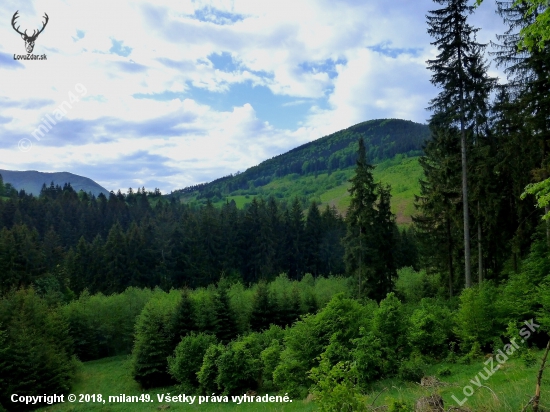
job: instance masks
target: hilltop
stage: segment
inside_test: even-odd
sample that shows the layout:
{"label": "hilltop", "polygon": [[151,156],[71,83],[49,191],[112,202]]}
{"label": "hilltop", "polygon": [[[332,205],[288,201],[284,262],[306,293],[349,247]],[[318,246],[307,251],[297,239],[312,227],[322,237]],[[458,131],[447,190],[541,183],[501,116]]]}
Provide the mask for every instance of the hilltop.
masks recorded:
{"label": "hilltop", "polygon": [[76,192],[82,190],[87,193],[90,192],[97,197],[101,193],[109,197],[109,192],[104,188],[94,181],[86,177],[67,172],[55,172],[51,173],[34,171],[13,171],[0,169],[0,173],[5,183],[9,183],[18,190],[24,190],[27,194],[31,194],[35,196],[39,195],[43,184],[49,187],[51,183],[62,187],[69,182]]}
{"label": "hilltop", "polygon": [[413,208],[414,193],[418,193],[418,180],[423,174],[417,158],[422,152],[423,143],[431,136],[428,126],[409,121],[396,119],[379,119],[364,122],[300,146],[248,169],[242,173],[226,176],[208,183],[196,185],[174,191],[170,196],[186,203],[204,204],[208,199],[216,205],[220,205],[226,201],[235,200],[238,206],[242,207],[251,201],[254,196],[268,197],[272,196],[284,201],[297,197],[303,202],[304,210],[313,199],[322,205],[334,206],[344,215],[349,203],[348,180],[353,173],[356,157],[358,139],[363,138],[366,144],[368,158],[371,163],[377,165],[374,174],[375,180],[391,184],[393,198],[392,205],[399,223],[409,223]]}

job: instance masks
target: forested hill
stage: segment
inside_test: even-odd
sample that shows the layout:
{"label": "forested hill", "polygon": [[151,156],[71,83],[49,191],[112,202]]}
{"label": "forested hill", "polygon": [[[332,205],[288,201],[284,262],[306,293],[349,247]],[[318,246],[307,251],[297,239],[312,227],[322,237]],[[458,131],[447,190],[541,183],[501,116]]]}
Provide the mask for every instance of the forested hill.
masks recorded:
{"label": "forested hill", "polygon": [[104,188],[89,178],[77,175],[67,172],[59,172],[49,173],[34,171],[13,171],[0,169],[0,173],[5,183],[9,183],[18,190],[23,190],[28,194],[38,196],[44,184],[49,187],[53,181],[54,186],[58,186],[62,187],[66,184],[70,184],[76,192],[82,190],[87,193],[91,192],[93,195],[97,196],[101,193],[109,197],[109,192]]}
{"label": "forested hill", "polygon": [[358,139],[362,137],[365,142],[367,150],[367,157],[370,163],[376,163],[403,153],[412,156],[421,154],[423,144],[430,135],[428,126],[410,121],[395,119],[379,119],[364,122],[308,143],[265,161],[239,174],[226,176],[208,183],[188,187],[174,192],[173,194],[187,194],[198,192],[204,197],[222,196],[237,190],[264,186],[274,179],[293,174],[303,175],[313,173],[330,172],[347,168],[355,164]]}

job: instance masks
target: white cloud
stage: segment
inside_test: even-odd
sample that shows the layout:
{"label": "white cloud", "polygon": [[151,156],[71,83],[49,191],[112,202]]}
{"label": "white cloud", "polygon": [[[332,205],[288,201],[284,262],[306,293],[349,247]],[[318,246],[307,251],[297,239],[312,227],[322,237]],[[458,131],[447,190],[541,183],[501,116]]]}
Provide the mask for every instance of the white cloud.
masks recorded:
{"label": "white cloud", "polygon": [[[8,169],[40,168],[45,171],[67,170],[79,174],[87,173],[111,190],[161,181],[164,192],[240,170],[313,139],[368,119],[394,117],[422,122],[429,116],[424,108],[437,91],[430,85],[425,60],[434,54],[426,29],[425,14],[437,5],[430,0],[363,1],[285,0],[274,2],[247,0],[174,1],[134,2],[128,0],[83,2],[77,5],[61,0],[37,0],[24,4],[11,0],[0,3],[0,98],[0,167]],[[289,99],[265,101],[274,111],[292,106],[301,111],[306,103],[312,107],[299,124],[277,129],[265,118],[259,118],[256,106],[234,95],[231,86],[245,83],[268,87],[274,95]],[[47,27],[37,40],[34,53],[49,55],[46,62],[1,63],[15,53],[24,54],[24,42],[10,27],[11,16],[19,9],[21,28],[40,26],[44,11],[51,17]],[[89,94],[71,107],[63,121],[38,142],[30,136],[45,114],[51,114],[74,91],[77,83],[85,86]],[[502,27],[486,3],[475,17],[491,30],[479,32],[482,42]],[[232,68],[220,71],[207,57],[224,53],[232,57]],[[24,154],[17,149],[17,140],[30,137],[35,146]],[[132,52],[125,57],[110,52],[114,40]],[[203,91],[214,100],[204,100],[197,90]]]}

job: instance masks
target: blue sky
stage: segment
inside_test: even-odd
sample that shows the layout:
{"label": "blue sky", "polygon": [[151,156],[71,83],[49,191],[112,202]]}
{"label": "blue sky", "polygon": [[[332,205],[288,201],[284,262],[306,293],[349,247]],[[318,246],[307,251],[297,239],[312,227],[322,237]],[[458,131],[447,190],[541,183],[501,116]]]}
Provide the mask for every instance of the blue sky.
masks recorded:
{"label": "blue sky", "polygon": [[[425,14],[439,6],[430,0],[340,0],[297,0],[128,1],[84,0],[77,3],[61,0],[11,1],[0,2],[0,168],[14,170],[66,171],[90,177],[109,190],[159,187],[164,193],[242,170],[305,143],[366,120],[395,117],[425,123],[429,116],[425,108],[438,91],[431,85],[425,62],[437,54],[426,31]],[[492,2],[484,2],[470,21],[481,29],[477,39],[486,43],[504,30]],[[10,27],[14,11],[19,10],[18,26],[30,33],[41,26],[45,12],[50,22],[36,40],[34,55],[47,54],[45,61],[14,60],[14,54],[26,54],[23,39]],[[504,78],[500,69],[491,67],[491,74]]]}

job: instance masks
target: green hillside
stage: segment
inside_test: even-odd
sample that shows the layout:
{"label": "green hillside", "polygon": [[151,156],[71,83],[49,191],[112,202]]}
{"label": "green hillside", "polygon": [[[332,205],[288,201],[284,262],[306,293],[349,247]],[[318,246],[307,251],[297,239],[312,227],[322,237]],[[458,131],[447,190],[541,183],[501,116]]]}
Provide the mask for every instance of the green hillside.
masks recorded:
{"label": "green hillside", "polygon": [[[274,198],[290,201],[295,197],[302,199],[305,209],[308,203],[314,200],[320,203],[323,208],[325,205],[334,206],[344,216],[349,205],[349,178],[354,174],[354,167],[349,167],[335,172],[304,175],[293,174],[273,180],[263,187],[236,191],[224,196],[213,199],[214,205],[221,206],[224,202],[234,200],[239,208],[251,202],[254,197]],[[407,157],[403,155],[397,155],[392,159],[388,159],[376,165],[373,173],[375,180],[391,185],[392,191],[392,210],[396,215],[398,224],[402,225],[411,223],[411,216],[414,212],[414,195],[419,193],[419,180],[422,176],[422,169],[418,162],[418,157]],[[180,200],[187,202],[201,203],[206,200],[199,197],[197,193],[183,195]]]}
{"label": "green hillside", "polygon": [[410,216],[413,212],[413,195],[419,192],[418,180],[422,174],[418,161],[424,142],[431,136],[428,127],[414,122],[396,119],[384,119],[364,122],[298,147],[288,152],[265,161],[241,173],[224,177],[208,183],[192,186],[174,192],[170,195],[185,203],[204,204],[209,200],[216,205],[221,205],[226,201],[234,200],[239,208],[251,201],[253,197],[274,197],[280,200],[291,201],[295,196],[300,199],[305,209],[312,200],[335,207],[344,215],[349,204],[348,181],[354,171],[358,139],[363,138],[367,147],[369,161],[377,166],[374,173],[375,179],[391,185],[392,189],[394,213],[398,215],[398,223],[406,224],[411,221]]}

